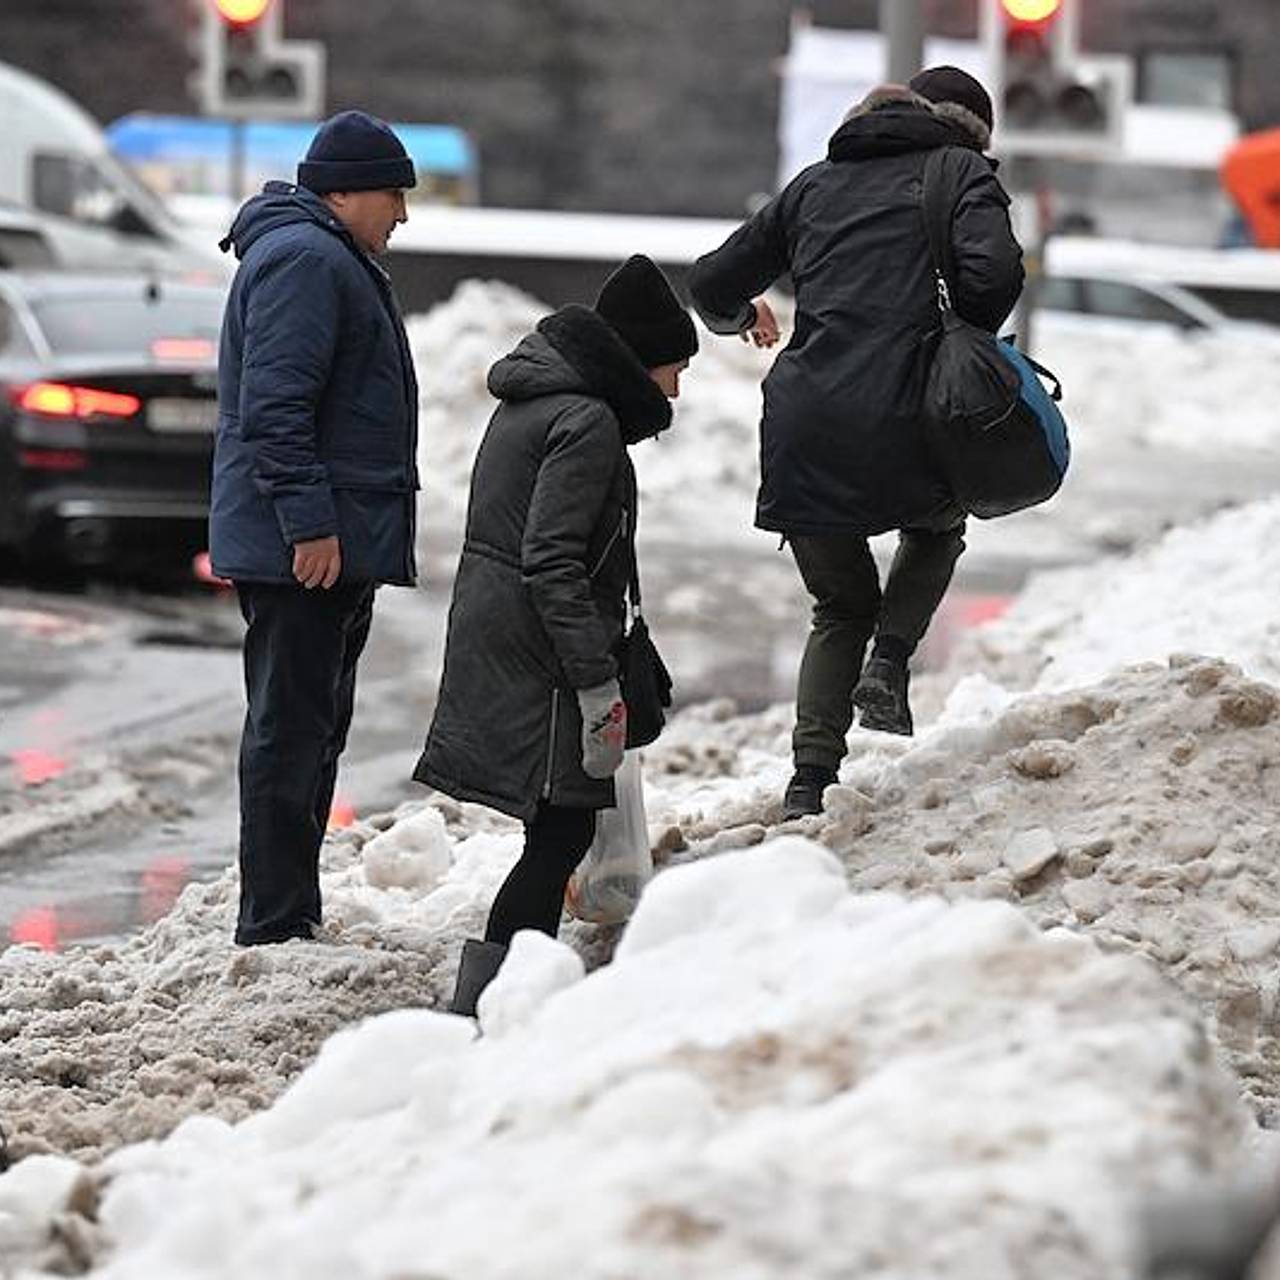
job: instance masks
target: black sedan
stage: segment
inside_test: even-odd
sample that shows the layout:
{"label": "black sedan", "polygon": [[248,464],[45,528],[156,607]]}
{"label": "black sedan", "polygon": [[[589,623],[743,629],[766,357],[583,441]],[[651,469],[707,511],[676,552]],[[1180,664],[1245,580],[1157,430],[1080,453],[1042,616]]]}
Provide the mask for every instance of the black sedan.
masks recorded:
{"label": "black sedan", "polygon": [[86,566],[190,556],[205,546],[210,469],[216,414],[216,353],[224,294],[222,286],[170,282],[143,276],[0,272],[0,546],[33,561],[54,561]]}

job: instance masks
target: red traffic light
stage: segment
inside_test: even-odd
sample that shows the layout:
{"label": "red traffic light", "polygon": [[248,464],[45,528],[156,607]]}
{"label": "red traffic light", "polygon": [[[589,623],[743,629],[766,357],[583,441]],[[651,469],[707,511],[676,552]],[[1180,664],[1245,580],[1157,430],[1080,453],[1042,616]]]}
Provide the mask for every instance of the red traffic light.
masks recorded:
{"label": "red traffic light", "polygon": [[1050,22],[1062,8],[1063,0],[1000,0],[1007,19],[1016,23],[1030,25],[1040,25]]}
{"label": "red traffic light", "polygon": [[270,6],[272,0],[212,0],[220,17],[227,23],[233,26],[251,26],[259,21]]}

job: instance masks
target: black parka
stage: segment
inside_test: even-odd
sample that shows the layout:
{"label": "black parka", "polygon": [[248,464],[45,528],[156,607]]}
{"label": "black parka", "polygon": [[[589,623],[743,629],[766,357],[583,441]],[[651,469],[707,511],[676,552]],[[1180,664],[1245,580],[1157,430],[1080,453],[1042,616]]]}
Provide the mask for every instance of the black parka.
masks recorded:
{"label": "black parka", "polygon": [[949,506],[950,496],[925,447],[921,423],[923,384],[939,315],[922,209],[922,176],[928,152],[951,147],[944,170],[955,214],[951,229],[956,267],[954,306],[963,317],[994,332],[1007,318],[1023,286],[1022,254],[1010,228],[1008,198],[979,148],[984,140],[980,122],[961,109],[932,105],[911,93],[890,90],[874,95],[833,135],[827,159],[807,168],[721,247],[697,261],[691,280],[692,300],[713,332],[738,333],[752,323],[751,299],[788,272],[797,297],[794,332],[765,381],[757,526],[792,534],[877,533],[926,521]]}
{"label": "black parka", "polygon": [[489,391],[503,401],[490,420],[473,468],[465,541],[453,590],[442,679],[434,716],[414,778],[457,798],[482,803],[528,822],[542,799],[563,806],[599,809],[615,804],[613,781],[588,778],[581,768],[581,721],[575,691],[600,685],[617,676],[616,652],[625,624],[625,595],[634,548],[636,485],[626,446],[669,426],[671,406],[640,362],[606,322],[590,309],[571,305],[548,317],[489,373]]}

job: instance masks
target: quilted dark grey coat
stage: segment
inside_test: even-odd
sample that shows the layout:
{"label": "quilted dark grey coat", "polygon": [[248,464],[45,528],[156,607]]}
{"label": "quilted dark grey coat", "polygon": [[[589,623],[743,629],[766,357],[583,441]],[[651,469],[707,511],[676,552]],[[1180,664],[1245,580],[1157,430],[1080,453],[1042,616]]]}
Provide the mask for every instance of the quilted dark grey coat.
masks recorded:
{"label": "quilted dark grey coat", "polygon": [[736,334],[752,321],[751,299],[788,272],[795,286],[796,311],[793,335],[765,380],[761,436],[761,476],[756,523],[762,529],[797,534],[873,534],[924,522],[947,507],[951,496],[925,445],[921,417],[924,382],[939,317],[922,208],[922,174],[928,152],[948,147],[946,173],[956,210],[951,230],[957,270],[955,308],[965,319],[993,331],[1007,318],[1023,285],[1021,252],[1010,227],[1008,198],[981,148],[987,133],[976,117],[947,103],[937,107],[903,90],[875,95],[831,137],[828,158],[808,168],[719,248],[699,260],[690,279],[694,303],[712,331]]}
{"label": "quilted dark grey coat", "polygon": [[626,446],[669,427],[671,406],[639,361],[605,321],[587,307],[569,306],[548,317],[489,373],[489,390],[502,402],[492,417],[474,463],[464,546],[453,591],[439,700],[414,778],[459,799],[479,802],[528,822],[541,800],[569,807],[605,808],[615,803],[613,781],[590,779],[581,768],[581,719],[574,690],[598,686],[617,675],[615,653],[622,634],[635,526],[635,479]]}

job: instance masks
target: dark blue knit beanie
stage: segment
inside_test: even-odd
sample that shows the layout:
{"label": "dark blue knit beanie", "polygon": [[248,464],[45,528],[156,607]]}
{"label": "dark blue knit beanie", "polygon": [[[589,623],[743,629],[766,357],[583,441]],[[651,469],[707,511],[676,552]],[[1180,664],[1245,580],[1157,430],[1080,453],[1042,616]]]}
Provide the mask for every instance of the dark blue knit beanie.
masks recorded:
{"label": "dark blue knit beanie", "polygon": [[316,193],[413,188],[416,184],[415,166],[398,137],[386,123],[362,111],[350,110],[335,115],[321,125],[297,171],[297,184]]}

